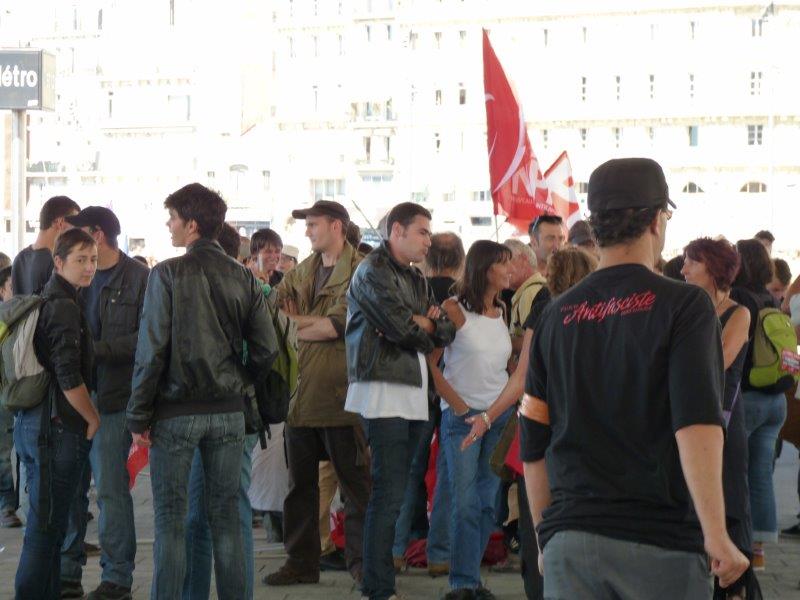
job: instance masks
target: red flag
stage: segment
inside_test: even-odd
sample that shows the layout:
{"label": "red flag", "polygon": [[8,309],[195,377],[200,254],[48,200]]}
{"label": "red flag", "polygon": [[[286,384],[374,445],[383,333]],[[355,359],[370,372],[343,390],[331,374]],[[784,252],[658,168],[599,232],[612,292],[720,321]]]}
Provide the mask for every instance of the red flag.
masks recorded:
{"label": "red flag", "polygon": [[133,489],[138,473],[149,463],[149,448],[147,447],[140,446],[135,443],[131,445],[127,462],[127,467],[129,478],[129,489]]}
{"label": "red flag", "polygon": [[568,228],[581,218],[579,206],[574,186],[570,160],[565,150],[545,172],[544,177],[549,193],[549,202],[552,206],[556,214],[560,215]]}
{"label": "red flag", "polygon": [[505,216],[509,222],[522,231],[527,232],[528,224],[540,214],[554,212],[553,206],[548,203],[548,191],[537,160],[529,141],[522,109],[484,30],[483,37],[484,84],[488,134],[487,140],[494,214]]}

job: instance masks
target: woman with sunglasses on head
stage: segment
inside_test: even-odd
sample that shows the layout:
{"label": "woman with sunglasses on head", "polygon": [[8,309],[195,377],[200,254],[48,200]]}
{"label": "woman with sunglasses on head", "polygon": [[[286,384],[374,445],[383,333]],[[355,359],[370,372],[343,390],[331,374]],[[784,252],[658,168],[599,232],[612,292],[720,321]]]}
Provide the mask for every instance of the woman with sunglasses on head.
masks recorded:
{"label": "woman with sunglasses on head", "polygon": [[487,240],[481,240],[474,243],[467,253],[463,277],[457,284],[457,296],[446,300],[441,306],[457,329],[454,342],[444,350],[444,373],[438,367],[441,350],[436,350],[427,358],[436,388],[442,400],[441,447],[445,454],[452,500],[450,534],[451,551],[449,580],[451,591],[445,596],[445,600],[489,600],[495,597],[481,583],[480,564],[491,533],[494,529],[494,506],[500,481],[490,468],[490,458],[512,409],[508,409],[496,419],[490,432],[463,452],[462,443],[470,433],[469,417],[483,413],[502,390],[508,380],[507,366],[512,350],[510,336],[499,294],[509,286],[511,268],[511,252],[506,246]]}
{"label": "woman with sunglasses on head", "polygon": [[[726,422],[726,435],[723,453],[723,484],[727,529],[732,540],[743,554],[752,559],[752,529],[748,483],[748,447],[744,404],[742,400],[741,383],[748,345],[750,318],[749,310],[730,299],[731,287],[740,267],[740,258],[734,246],[724,239],[699,238],[684,248],[684,264],[681,271],[687,282],[703,288],[711,298],[722,328],[722,343],[725,373],[725,384],[723,400],[723,412]],[[738,581],[724,590],[720,586],[716,577],[714,599],[762,598],[751,566]]]}

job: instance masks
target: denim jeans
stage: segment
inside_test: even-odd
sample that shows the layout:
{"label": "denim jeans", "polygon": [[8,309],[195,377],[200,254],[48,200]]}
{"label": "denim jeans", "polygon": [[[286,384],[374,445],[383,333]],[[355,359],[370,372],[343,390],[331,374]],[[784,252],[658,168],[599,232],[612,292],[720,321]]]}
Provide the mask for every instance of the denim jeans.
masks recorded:
{"label": "denim jeans", "polygon": [[[186,574],[183,585],[183,600],[207,600],[210,595],[212,559],[212,541],[205,503],[205,490],[203,466],[200,450],[194,452],[189,480],[189,511],[186,524]],[[259,438],[254,434],[245,438],[241,462],[241,473],[238,500],[239,519],[242,532],[245,573],[245,600],[251,600],[253,596],[254,562],[253,551],[252,510],[248,494],[251,479],[252,459],[252,451]]]}
{"label": "denim jeans", "polygon": [[88,494],[92,475],[89,459],[84,464],[78,479],[78,484],[70,504],[67,528],[61,552],[61,581],[80,582],[82,578],[82,570],[86,563],[87,559],[84,547],[84,543],[88,520],[87,516],[89,503]]}
{"label": "denim jeans", "polygon": [[371,451],[371,465],[372,491],[367,508],[364,531],[362,595],[372,600],[386,600],[395,593],[395,578],[392,551],[396,522],[399,516],[409,476],[411,464],[427,421],[412,421],[400,418],[363,419],[365,432]]}
{"label": "denim jeans", "polygon": [[65,430],[58,423],[52,423],[50,438],[50,475],[51,525],[47,528],[47,515],[39,515],[40,495],[49,491],[40,489],[39,475],[41,464],[38,442],[43,405],[17,414],[14,436],[14,443],[26,472],[29,507],[25,532],[15,583],[16,598],[59,599],[61,592],[60,575],[61,549],[65,536],[71,503],[62,499],[70,499],[74,496],[92,444],[83,435]]}
{"label": "denim jeans", "polygon": [[98,525],[101,554],[102,581],[107,581],[126,588],[131,588],[133,571],[135,566],[136,544],[133,503],[130,492],[127,464],[132,438],[127,426],[125,410],[113,413],[102,414],[99,429],[94,439],[90,459],[97,492],[97,501],[100,509]]}
{"label": "denim jeans", "polygon": [[461,444],[471,430],[471,425],[465,421],[466,417],[477,415],[481,411],[470,409],[465,416],[456,416],[451,409],[444,410],[442,416],[442,444],[445,451],[451,485],[450,540],[452,548],[458,548],[457,552],[451,552],[449,582],[452,589],[467,588],[475,589],[481,585],[480,564],[491,534],[496,529],[495,508],[500,479],[491,469],[490,458],[498,443],[504,426],[514,408],[510,408],[498,418],[480,439],[462,451]]}
{"label": "denim jeans", "polygon": [[239,521],[238,498],[240,485],[242,456],[245,435],[243,413],[231,413],[182,416],[156,421],[151,430],[150,468],[155,522],[154,567],[151,594],[152,600],[174,600],[181,597],[186,571],[186,520],[189,476],[195,451],[199,446],[205,479],[206,507],[211,532],[217,593],[220,600],[240,600],[245,595],[245,574],[242,532]]}
{"label": "denim jeans", "polygon": [[11,452],[13,444],[14,417],[12,413],[4,409],[0,408],[0,511],[9,510],[16,510],[16,497],[14,489],[14,485],[13,472],[14,468],[11,458]]}
{"label": "denim jeans", "polygon": [[[444,564],[449,562],[449,516],[450,496],[446,462],[440,438],[439,450],[436,462],[436,481],[429,521],[429,526],[426,547],[427,560],[429,564]],[[421,435],[419,447],[413,460],[409,474],[409,480],[406,490],[400,515],[396,523],[393,550],[393,557],[400,558],[404,556],[409,542],[411,526],[419,488],[417,481],[424,478],[427,471],[430,453],[430,445],[435,427],[435,420],[431,419],[426,424]]]}
{"label": "denim jeans", "polygon": [[777,514],[773,480],[773,462],[777,437],[786,416],[786,402],[784,394],[766,394],[753,390],[743,392],[745,415],[745,425],[748,437],[748,450],[749,454],[748,477],[752,518],[753,538],[754,542],[777,542]]}

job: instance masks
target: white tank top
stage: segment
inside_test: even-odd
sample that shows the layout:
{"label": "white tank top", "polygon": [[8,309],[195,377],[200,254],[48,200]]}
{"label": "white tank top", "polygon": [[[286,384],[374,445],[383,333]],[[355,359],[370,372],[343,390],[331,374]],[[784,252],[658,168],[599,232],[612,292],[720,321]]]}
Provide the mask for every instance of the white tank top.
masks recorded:
{"label": "white tank top", "polygon": [[[493,318],[469,311],[459,303],[460,308],[465,317],[465,323],[457,332],[453,343],[445,348],[443,360],[445,364],[443,374],[445,378],[470,408],[478,410],[485,410],[495,401],[508,381],[507,365],[512,351],[512,347],[508,329],[502,316]],[[442,399],[442,409],[450,408],[448,404]]]}

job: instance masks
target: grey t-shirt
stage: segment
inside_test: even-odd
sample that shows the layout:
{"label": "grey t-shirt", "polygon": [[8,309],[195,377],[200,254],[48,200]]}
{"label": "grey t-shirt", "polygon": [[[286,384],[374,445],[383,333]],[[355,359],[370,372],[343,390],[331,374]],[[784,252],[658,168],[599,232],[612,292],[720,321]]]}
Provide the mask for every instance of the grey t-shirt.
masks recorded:
{"label": "grey t-shirt", "polygon": [[314,287],[314,297],[316,297],[325,285],[330,277],[331,274],[335,266],[325,267],[321,261],[315,274]]}
{"label": "grey t-shirt", "polygon": [[34,249],[30,246],[24,249],[15,257],[12,267],[12,285],[14,295],[27,295],[41,292],[51,276],[54,266],[52,254],[49,249]]}

